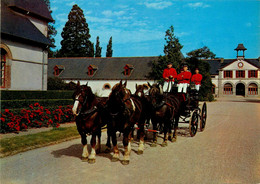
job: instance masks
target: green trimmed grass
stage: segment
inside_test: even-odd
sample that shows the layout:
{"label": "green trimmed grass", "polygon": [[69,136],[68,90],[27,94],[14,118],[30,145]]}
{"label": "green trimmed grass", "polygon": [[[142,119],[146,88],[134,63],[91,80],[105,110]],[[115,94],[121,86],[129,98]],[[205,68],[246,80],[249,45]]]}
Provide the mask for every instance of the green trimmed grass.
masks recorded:
{"label": "green trimmed grass", "polygon": [[74,125],[74,127],[58,128],[53,128],[52,130],[45,132],[41,132],[39,133],[20,136],[16,136],[11,138],[5,138],[1,139],[0,144],[0,158],[16,154],[22,152],[37,148],[46,146],[62,142],[76,138],[80,137],[78,133],[77,129]]}

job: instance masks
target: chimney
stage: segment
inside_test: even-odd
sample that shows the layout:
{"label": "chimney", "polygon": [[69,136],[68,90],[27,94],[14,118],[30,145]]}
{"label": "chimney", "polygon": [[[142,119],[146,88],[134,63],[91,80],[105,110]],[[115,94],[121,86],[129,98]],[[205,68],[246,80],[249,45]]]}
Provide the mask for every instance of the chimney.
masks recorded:
{"label": "chimney", "polygon": [[224,61],[224,58],[221,58],[220,64],[221,63],[225,62]]}

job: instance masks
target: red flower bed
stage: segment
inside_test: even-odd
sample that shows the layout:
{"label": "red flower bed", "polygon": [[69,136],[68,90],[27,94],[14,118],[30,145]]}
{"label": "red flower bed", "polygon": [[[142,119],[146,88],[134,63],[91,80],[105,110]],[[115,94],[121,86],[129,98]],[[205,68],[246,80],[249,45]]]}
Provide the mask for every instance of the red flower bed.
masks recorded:
{"label": "red flower bed", "polygon": [[1,126],[0,133],[15,132],[16,132],[30,128],[50,127],[49,126],[55,127],[59,127],[61,123],[69,122],[74,120],[74,117],[72,113],[72,106],[65,106],[67,107],[60,106],[56,109],[53,110],[45,108],[38,103],[34,103],[36,104],[31,104],[28,109],[22,109],[20,113],[18,114],[13,114],[9,109],[5,109],[5,111],[0,113],[1,122],[0,123]]}

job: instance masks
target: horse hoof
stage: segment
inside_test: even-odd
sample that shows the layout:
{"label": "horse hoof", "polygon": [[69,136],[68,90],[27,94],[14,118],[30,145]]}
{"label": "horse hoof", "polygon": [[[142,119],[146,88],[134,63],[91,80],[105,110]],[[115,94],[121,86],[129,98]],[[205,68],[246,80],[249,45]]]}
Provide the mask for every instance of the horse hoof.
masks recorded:
{"label": "horse hoof", "polygon": [[173,143],[177,141],[177,138],[172,138],[171,141]]}
{"label": "horse hoof", "polygon": [[156,143],[152,143],[151,146],[152,147],[156,147],[158,145]]}
{"label": "horse hoof", "polygon": [[122,163],[123,165],[127,165],[131,162],[128,160],[123,160]]}
{"label": "horse hoof", "polygon": [[88,163],[93,164],[97,161],[94,159],[90,159],[89,158]]}
{"label": "horse hoof", "polygon": [[81,157],[81,160],[84,162],[88,162],[88,157]]}
{"label": "horse hoof", "polygon": [[110,153],[110,149],[108,148],[106,148],[104,152],[106,153]]}
{"label": "horse hoof", "polygon": [[138,150],[137,154],[139,155],[143,154],[143,150]]}
{"label": "horse hoof", "polygon": [[168,146],[167,145],[167,142],[163,142],[161,146],[164,147]]}
{"label": "horse hoof", "polygon": [[115,162],[119,161],[119,158],[111,158],[113,159],[110,161]]}

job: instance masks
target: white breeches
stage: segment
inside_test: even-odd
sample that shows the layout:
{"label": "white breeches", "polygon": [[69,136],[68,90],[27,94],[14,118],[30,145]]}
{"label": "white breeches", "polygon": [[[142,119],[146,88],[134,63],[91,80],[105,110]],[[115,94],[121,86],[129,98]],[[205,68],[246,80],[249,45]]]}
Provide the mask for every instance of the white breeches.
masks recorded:
{"label": "white breeches", "polygon": [[199,84],[197,85],[195,85],[195,88],[198,92],[199,90],[201,85]]}
{"label": "white breeches", "polygon": [[171,82],[172,81],[169,82],[165,81],[163,87],[163,91],[166,92],[170,92],[173,86],[174,86],[174,82],[173,81]]}
{"label": "white breeches", "polygon": [[187,83],[182,83],[178,84],[178,92],[180,93],[181,92],[186,93],[187,91],[187,87],[190,85]]}

